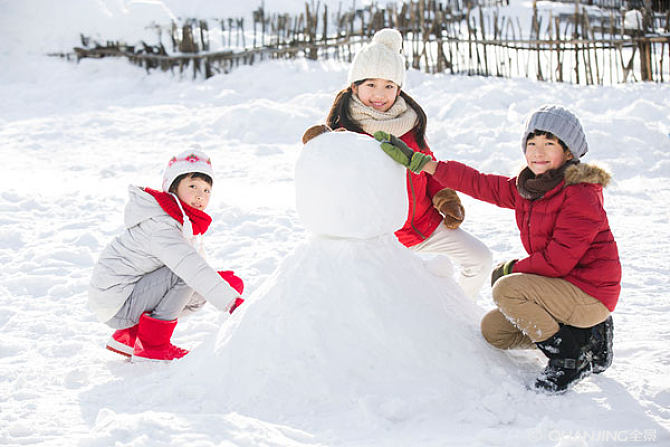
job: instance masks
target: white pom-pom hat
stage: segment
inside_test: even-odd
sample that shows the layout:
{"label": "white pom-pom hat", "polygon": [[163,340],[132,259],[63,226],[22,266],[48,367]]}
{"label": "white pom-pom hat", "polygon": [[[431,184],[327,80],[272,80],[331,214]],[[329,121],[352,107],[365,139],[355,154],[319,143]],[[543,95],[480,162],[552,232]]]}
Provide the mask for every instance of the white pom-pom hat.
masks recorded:
{"label": "white pom-pom hat", "polygon": [[213,179],[213,171],[210,158],[203,152],[196,150],[187,150],[171,158],[164,171],[162,187],[164,192],[168,192],[171,185],[178,176],[189,173],[202,173],[207,175]]}
{"label": "white pom-pom hat", "polygon": [[376,78],[389,80],[402,87],[405,81],[405,60],[401,53],[403,40],[401,33],[395,29],[385,28],[375,33],[370,43],[366,44],[356,55],[350,68],[348,76],[348,84],[365,79],[372,79]]}

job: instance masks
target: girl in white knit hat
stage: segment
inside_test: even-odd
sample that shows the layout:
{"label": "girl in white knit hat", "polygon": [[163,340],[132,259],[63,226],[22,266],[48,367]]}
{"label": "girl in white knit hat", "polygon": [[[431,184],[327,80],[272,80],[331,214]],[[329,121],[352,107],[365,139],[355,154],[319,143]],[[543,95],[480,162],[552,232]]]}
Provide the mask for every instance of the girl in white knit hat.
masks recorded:
{"label": "girl in white knit hat", "polygon": [[[426,142],[425,135],[427,118],[419,104],[401,89],[405,82],[405,61],[401,53],[402,35],[395,29],[382,29],[375,34],[372,40],[356,54],[348,75],[348,87],[337,94],[327,118],[327,125],[334,130],[339,128],[371,135],[378,131],[397,135],[414,150],[433,156]],[[491,253],[482,242],[459,227],[464,218],[464,210],[456,193],[450,189],[446,189],[438,182],[424,173],[416,174],[407,170],[409,214],[404,226],[395,233],[400,242],[418,252],[441,254],[446,255],[459,264],[461,269],[459,283],[468,296],[474,298],[487,278],[491,267]]]}
{"label": "girl in white knit hat", "polygon": [[94,269],[89,288],[89,306],[100,320],[116,330],[106,346],[110,350],[136,360],[168,361],[182,357],[189,352],[171,344],[171,337],[179,317],[199,309],[207,300],[221,310],[231,312],[242,302],[243,281],[231,271],[217,271],[208,265],[203,256],[200,238],[207,230],[212,220],[205,210],[208,205],[213,182],[213,172],[210,157],[199,151],[190,150],[171,158],[164,172],[162,191],[130,185],[129,200],[125,209],[125,230],[103,250]]}

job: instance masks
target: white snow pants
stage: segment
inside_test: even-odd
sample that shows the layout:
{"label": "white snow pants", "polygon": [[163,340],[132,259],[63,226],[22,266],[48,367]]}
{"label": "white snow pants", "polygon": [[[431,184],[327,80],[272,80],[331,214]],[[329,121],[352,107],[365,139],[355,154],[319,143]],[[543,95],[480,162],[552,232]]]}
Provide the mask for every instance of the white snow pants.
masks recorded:
{"label": "white snow pants", "polygon": [[410,248],[419,253],[426,253],[447,255],[451,259],[460,265],[460,271],[459,284],[469,298],[475,299],[482,285],[489,280],[492,266],[492,254],[484,243],[461,228],[453,230],[448,228],[441,223],[429,238]]}

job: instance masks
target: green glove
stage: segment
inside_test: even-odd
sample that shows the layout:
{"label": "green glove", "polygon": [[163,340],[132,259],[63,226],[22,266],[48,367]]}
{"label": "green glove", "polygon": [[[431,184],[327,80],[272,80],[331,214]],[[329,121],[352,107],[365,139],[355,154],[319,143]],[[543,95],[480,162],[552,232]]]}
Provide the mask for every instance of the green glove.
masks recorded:
{"label": "green glove", "polygon": [[503,276],[507,275],[512,273],[513,267],[517,260],[515,259],[506,262],[502,262],[497,265],[492,272],[491,277],[491,286],[493,287],[496,281]]}
{"label": "green glove", "polygon": [[382,131],[378,131],[374,133],[375,139],[381,142],[381,147],[392,159],[406,167],[411,171],[415,173],[419,173],[427,162],[433,160],[430,156],[411,149],[401,140],[395,136]]}

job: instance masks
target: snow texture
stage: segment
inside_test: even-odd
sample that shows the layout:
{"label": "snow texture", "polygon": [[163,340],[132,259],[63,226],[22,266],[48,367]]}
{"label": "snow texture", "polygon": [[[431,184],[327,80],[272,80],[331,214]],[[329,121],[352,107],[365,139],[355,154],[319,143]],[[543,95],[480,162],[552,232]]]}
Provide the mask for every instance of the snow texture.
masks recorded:
{"label": "snow texture", "polygon": [[[428,142],[438,158],[463,161],[485,172],[514,175],[523,163],[517,147],[526,115],[542,103],[564,103],[580,117],[591,148],[583,161],[607,166],[614,178],[603,197],[623,263],[623,291],[615,313],[614,365],[603,374],[589,377],[563,396],[540,395],[525,388],[542,369],[545,361],[537,351],[499,353],[484,344],[478,332],[479,316],[493,307],[489,289],[481,290],[476,305],[461,297],[451,278],[427,277],[420,264],[441,258],[419,259],[386,236],[338,243],[337,238],[314,236],[302,223],[296,210],[295,166],[305,150],[299,140],[306,127],[323,121],[337,91],[344,87],[348,66],[337,62],[277,61],[237,68],[227,75],[196,81],[132,66],[120,59],[84,60],[77,64],[42,56],[43,51],[62,51],[76,44],[81,25],[109,20],[123,28],[125,21],[114,9],[142,3],[177,16],[184,10],[214,16],[219,2],[129,1],[65,2],[0,0],[0,29],[7,33],[0,56],[0,157],[0,334],[0,446],[126,446],[615,446],[670,445],[670,314],[668,253],[670,249],[670,85],[642,83],[603,87],[563,85],[516,79],[465,77],[408,72],[408,93],[422,105],[428,117]],[[97,322],[86,306],[86,287],[98,254],[121,228],[128,183],[158,188],[168,158],[196,144],[211,156],[216,177],[209,209],[214,221],[205,240],[211,264],[220,269],[233,269],[245,280],[247,301],[229,318],[211,306],[178,323],[173,341],[193,352],[171,365],[131,364],[103,348],[112,330]],[[524,255],[513,213],[461,196],[467,213],[464,228],[488,244],[497,262]],[[530,5],[512,1],[514,9],[527,12],[521,23],[530,23]]]}
{"label": "snow texture", "polygon": [[[434,277],[411,251],[398,243],[392,233],[403,222],[407,207],[405,171],[380,150],[378,143],[369,137],[347,132],[330,132],[309,142],[299,157],[296,169],[297,211],[306,227],[317,232],[283,261],[275,273],[250,298],[250,302],[231,324],[223,326],[213,353],[201,354],[197,369],[219,371],[211,383],[201,384],[202,397],[216,394],[228,409],[261,418],[273,418],[280,414],[283,421],[300,422],[306,410],[322,418],[328,415],[352,427],[387,421],[403,422],[436,406],[443,407],[442,416],[475,413],[484,409],[475,391],[484,384],[503,398],[513,393],[514,386],[495,387],[507,377],[516,376],[513,366],[478,337],[478,323],[482,311],[466,298],[452,279]],[[249,356],[249,352],[267,352],[263,355]],[[276,399],[278,389],[285,397]]]}

